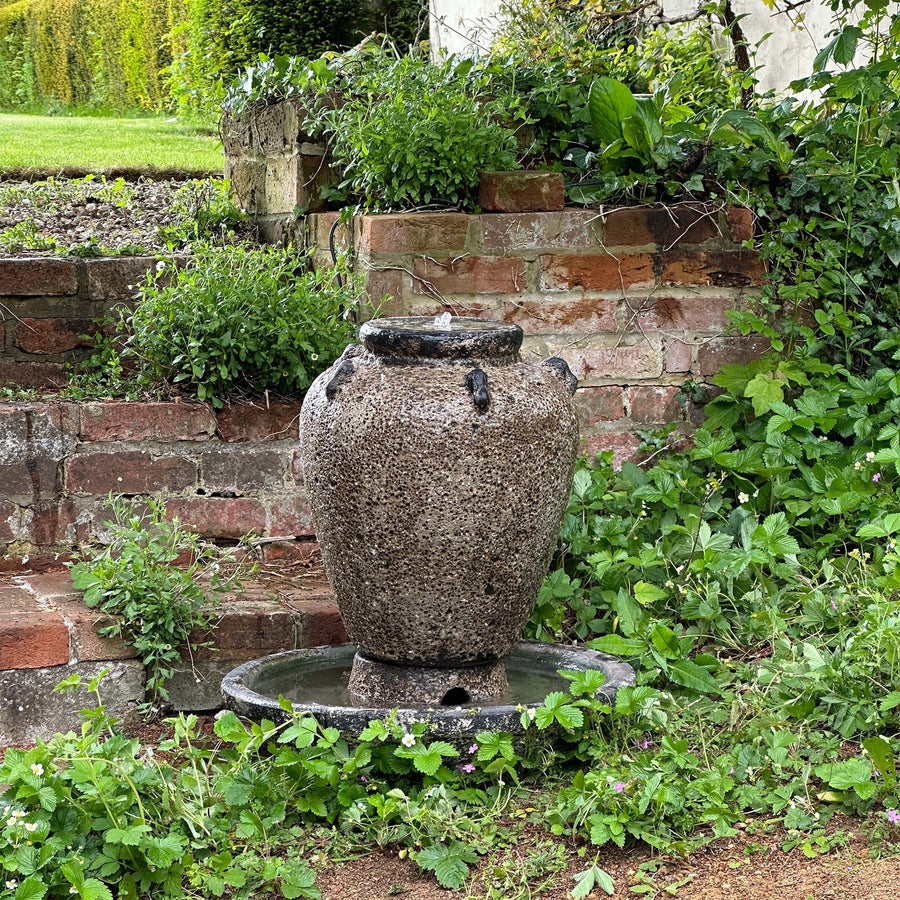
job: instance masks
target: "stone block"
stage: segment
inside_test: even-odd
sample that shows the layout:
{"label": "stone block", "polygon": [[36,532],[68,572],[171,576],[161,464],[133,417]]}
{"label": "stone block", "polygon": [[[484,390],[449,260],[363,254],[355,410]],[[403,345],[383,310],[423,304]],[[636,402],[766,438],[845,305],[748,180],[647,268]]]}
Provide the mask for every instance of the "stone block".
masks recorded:
{"label": "stone block", "polygon": [[6,500],[0,500],[0,543],[7,543],[14,540],[19,529],[20,515],[20,508],[16,504]]}
{"label": "stone block", "polygon": [[269,405],[263,406],[245,402],[231,402],[215,413],[218,433],[222,440],[229,442],[298,440],[298,420],[301,407],[301,402],[272,401]]}
{"label": "stone block", "polygon": [[92,320],[76,319],[51,319],[21,318],[17,325],[15,342],[17,347],[26,353],[39,354],[56,354],[94,345],[90,337],[98,329]]}
{"label": "stone block", "polygon": [[524,260],[510,257],[480,257],[464,256],[455,258],[419,258],[415,260],[413,272],[413,291],[418,294],[443,295],[452,294],[519,293],[527,288],[527,265]]}
{"label": "stone block", "polygon": [[731,240],[736,243],[740,243],[752,240],[754,236],[753,217],[753,213],[750,209],[735,207],[729,207],[727,210],[727,221],[729,228]]}
{"label": "stone block", "polygon": [[[70,644],[70,656],[76,662],[88,662],[137,658],[137,651],[123,640],[121,636],[102,637],[98,632],[99,627],[110,623],[112,618],[96,610],[89,609],[76,591],[71,595],[54,597],[47,601],[62,618],[68,628]],[[51,576],[45,575],[38,577],[46,578]]]}
{"label": "stone block", "polygon": [[[214,626],[207,632],[197,629],[191,634],[191,640],[198,648],[192,652],[194,661],[215,660],[241,660],[293,649],[298,646],[295,617],[290,607],[272,600],[243,599],[224,603],[217,611]],[[209,647],[200,646],[209,642]]]}
{"label": "stone block", "polygon": [[205,451],[200,457],[200,468],[201,482],[207,492],[240,494],[284,487],[286,478],[291,469],[291,454],[288,450],[268,449],[258,449],[242,446],[238,447],[223,447]]}
{"label": "stone block", "polygon": [[144,494],[162,491],[181,491],[197,483],[197,465],[193,461],[180,457],[155,457],[144,451],[80,452],[66,462],[66,486],[68,491],[77,494],[105,495],[111,492],[118,494]]}
{"label": "stone block", "polygon": [[479,217],[481,246],[483,250],[501,253],[530,251],[534,252],[588,250],[598,252],[602,251],[602,218],[600,213],[594,210],[566,209],[556,212],[485,214]]}
{"label": "stone block", "polygon": [[411,283],[411,277],[403,268],[395,266],[376,266],[363,263],[364,289],[373,311],[380,310],[380,315],[401,315],[405,314],[403,305],[406,289]]}
{"label": "stone block", "polygon": [[479,192],[479,204],[483,210],[498,212],[530,212],[563,209],[565,204],[565,188],[563,175],[557,172],[541,171],[515,171],[511,172],[487,172],[482,174]]}
{"label": "stone block", "polygon": [[77,294],[78,284],[76,263],[70,260],[46,258],[34,259],[0,259],[0,296],[64,296]]}
{"label": "stone block", "polygon": [[361,233],[358,247],[361,252],[386,252],[390,253],[421,252],[433,253],[465,251],[470,217],[461,213],[438,213],[427,213],[374,215],[362,216]]}
{"label": "stone block", "polygon": [[11,385],[20,387],[40,389],[62,387],[66,382],[67,378],[64,364],[57,362],[40,362],[25,360],[2,360],[0,364],[0,386]]}
{"label": "stone block", "polygon": [[266,161],[253,158],[238,158],[230,161],[229,166],[230,187],[237,203],[244,212],[252,215],[267,212],[266,201]]}
{"label": "stone block", "polygon": [[608,254],[588,255],[555,254],[541,256],[541,268],[540,285],[544,290],[567,291],[579,288],[594,291],[622,291],[634,289],[648,289],[654,287],[656,280],[653,255],[640,253],[636,254],[622,254],[618,258]]}
{"label": "stone block", "polygon": [[176,669],[174,675],[167,683],[170,704],[177,712],[211,712],[222,708],[221,682],[225,675],[242,663],[255,659],[256,655],[249,655],[243,658],[222,659],[214,658],[198,661],[194,667],[186,666]]}
{"label": "stone block", "polygon": [[503,305],[503,321],[521,326],[525,334],[547,334],[616,332],[616,312],[617,302],[613,300],[590,298],[577,295],[566,299],[504,300]]}
{"label": "stone block", "polygon": [[147,440],[188,441],[205,440],[215,433],[216,420],[210,408],[204,405],[183,403],[147,403],[111,402],[85,404],[82,409],[81,424],[81,437],[86,441],[132,441]]}
{"label": "stone block", "polygon": [[85,681],[97,676],[105,669],[109,670],[101,682],[100,691],[108,713],[118,719],[131,719],[144,696],[144,669],[138,661],[113,661],[4,671],[0,671],[0,745],[20,745],[48,739],[58,732],[80,731],[80,710],[93,704],[93,698],[82,692],[53,693],[53,689],[60,681],[76,673]]}
{"label": "stone block", "polygon": [[82,513],[74,501],[68,498],[58,498],[48,501],[42,501],[30,505],[24,509],[22,519],[22,530],[25,540],[38,547],[52,547],[65,544],[70,546],[87,541],[90,535],[90,523],[89,514]]}

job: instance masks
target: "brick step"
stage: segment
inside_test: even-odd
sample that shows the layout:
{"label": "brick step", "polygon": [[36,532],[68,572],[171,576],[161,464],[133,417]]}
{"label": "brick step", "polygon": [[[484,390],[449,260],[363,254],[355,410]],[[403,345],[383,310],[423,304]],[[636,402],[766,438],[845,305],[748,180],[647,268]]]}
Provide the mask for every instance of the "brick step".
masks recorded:
{"label": "brick step", "polygon": [[[78,727],[77,710],[86,705],[84,694],[53,694],[54,685],[76,672],[89,679],[104,669],[110,670],[100,690],[109,711],[118,718],[128,715],[143,698],[144,672],[132,649],[118,637],[100,638],[95,627],[109,617],[86,606],[68,571],[15,577],[0,583],[0,745],[22,743]],[[320,570],[305,570],[298,575],[269,576],[259,582],[245,581],[240,590],[226,595],[216,611],[216,625],[207,633],[193,634],[194,643],[212,643],[192,653],[193,668],[185,651],[185,664],[168,684],[172,706],[178,711],[206,711],[220,708],[219,684],[223,675],[244,661],[286,650],[346,642],[347,638],[332,592]]]}

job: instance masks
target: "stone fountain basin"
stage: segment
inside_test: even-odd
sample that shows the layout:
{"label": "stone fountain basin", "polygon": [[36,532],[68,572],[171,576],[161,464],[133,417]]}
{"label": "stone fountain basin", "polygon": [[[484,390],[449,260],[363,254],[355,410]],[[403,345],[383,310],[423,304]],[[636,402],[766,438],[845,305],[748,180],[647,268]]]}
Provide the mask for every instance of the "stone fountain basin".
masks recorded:
{"label": "stone fountain basin", "polygon": [[[278,705],[280,694],[292,702],[295,713],[313,715],[322,726],[338,728],[345,736],[357,737],[372,720],[386,719],[391,713],[392,707],[362,707],[353,705],[346,688],[356,648],[351,644],[283,652],[246,663],[233,670],[222,681],[222,692],[227,706],[238,714],[256,721],[266,718],[276,722],[288,720],[289,714]],[[504,660],[510,688],[508,693],[489,703],[431,707],[426,706],[397,708],[396,720],[406,728],[415,722],[428,721],[432,737],[459,738],[485,731],[522,732],[521,709],[539,707],[548,693],[567,690],[569,682],[558,674],[559,670],[579,671],[600,670],[607,678],[599,692],[612,702],[618,688],[635,684],[635,675],[631,666],[608,654],[581,648],[534,642],[519,642]]]}

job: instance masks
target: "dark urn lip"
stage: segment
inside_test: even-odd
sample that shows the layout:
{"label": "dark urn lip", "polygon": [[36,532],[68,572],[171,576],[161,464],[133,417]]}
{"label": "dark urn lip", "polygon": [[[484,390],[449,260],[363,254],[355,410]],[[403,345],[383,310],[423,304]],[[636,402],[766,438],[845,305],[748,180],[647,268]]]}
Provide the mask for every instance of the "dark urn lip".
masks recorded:
{"label": "dark urn lip", "polygon": [[523,340],[523,330],[517,325],[469,317],[452,316],[448,324],[442,327],[434,316],[392,317],[370,320],[360,327],[360,338],[366,349],[377,356],[400,358],[451,359],[469,360],[474,359],[512,361],[516,359]]}

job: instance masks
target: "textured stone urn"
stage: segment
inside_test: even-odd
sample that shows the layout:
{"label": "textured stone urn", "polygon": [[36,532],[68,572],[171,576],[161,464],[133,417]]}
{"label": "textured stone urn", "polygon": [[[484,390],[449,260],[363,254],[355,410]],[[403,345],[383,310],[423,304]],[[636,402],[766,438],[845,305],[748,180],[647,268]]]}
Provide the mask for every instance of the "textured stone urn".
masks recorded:
{"label": "textured stone urn", "polygon": [[354,345],[310,387],[302,409],[300,433],[304,477],[326,569],[348,633],[358,648],[348,688],[355,701],[432,705],[484,700],[502,695],[507,685],[501,660],[520,637],[550,562],[571,487],[579,436],[572,397],[577,382],[561,359],[552,359],[536,366],[519,360],[522,332],[518,326],[449,317],[378,319],[361,326],[362,346]]}

